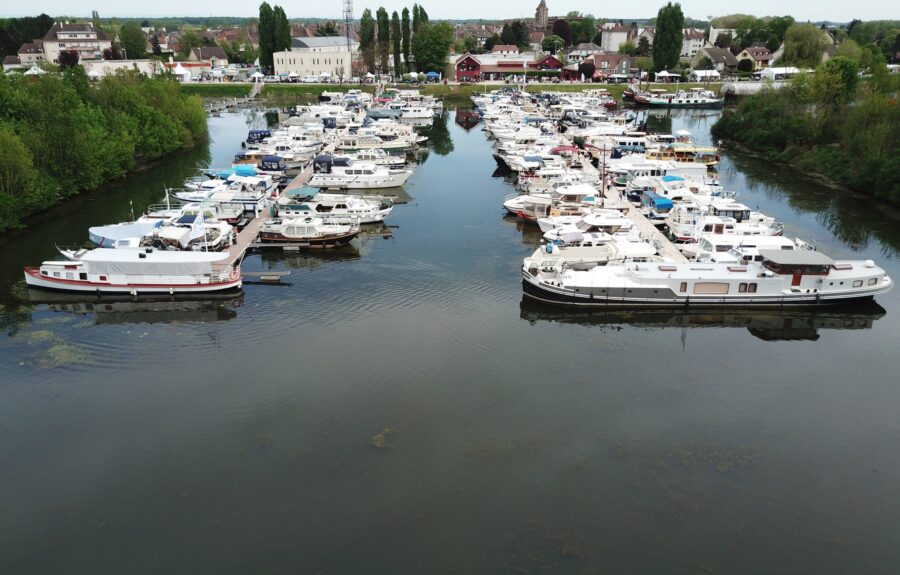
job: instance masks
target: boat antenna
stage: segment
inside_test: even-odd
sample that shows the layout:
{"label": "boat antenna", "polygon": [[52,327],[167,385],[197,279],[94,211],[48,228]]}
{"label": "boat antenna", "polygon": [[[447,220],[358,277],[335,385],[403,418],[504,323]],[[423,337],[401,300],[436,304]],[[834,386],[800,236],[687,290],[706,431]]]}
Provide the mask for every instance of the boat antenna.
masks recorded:
{"label": "boat antenna", "polygon": [[169,188],[165,186],[165,194],[167,211],[171,210],[170,201]]}
{"label": "boat antenna", "polygon": [[133,223],[135,220],[133,205],[133,199],[130,199],[129,202],[132,220]]}

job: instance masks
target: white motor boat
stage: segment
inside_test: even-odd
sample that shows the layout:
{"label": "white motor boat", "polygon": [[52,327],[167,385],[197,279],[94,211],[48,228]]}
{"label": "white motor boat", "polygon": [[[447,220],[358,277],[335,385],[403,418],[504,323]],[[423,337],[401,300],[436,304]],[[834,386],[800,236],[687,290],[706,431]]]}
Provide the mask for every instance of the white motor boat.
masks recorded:
{"label": "white motor boat", "polygon": [[385,198],[371,198],[359,196],[340,194],[331,194],[320,192],[315,189],[307,188],[298,191],[296,195],[279,200],[278,207],[279,215],[285,218],[308,217],[313,216],[322,218],[328,223],[350,224],[357,223],[365,224],[382,222],[389,215],[393,208],[392,202]]}
{"label": "white motor boat", "polygon": [[330,189],[376,189],[398,187],[402,186],[414,172],[407,169],[391,169],[367,162],[353,162],[344,157],[323,155],[316,158],[314,164],[314,174],[307,184],[311,187]]}

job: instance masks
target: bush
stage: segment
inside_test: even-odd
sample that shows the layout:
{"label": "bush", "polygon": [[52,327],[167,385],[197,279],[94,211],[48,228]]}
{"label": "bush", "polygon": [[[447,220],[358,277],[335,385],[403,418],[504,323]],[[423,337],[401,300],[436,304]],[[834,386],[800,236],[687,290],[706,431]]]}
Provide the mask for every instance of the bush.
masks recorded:
{"label": "bush", "polygon": [[94,189],[111,180],[123,176],[139,162],[157,159],[183,147],[191,146],[206,136],[206,116],[199,99],[182,94],[179,83],[169,78],[148,78],[136,72],[125,72],[103,79],[96,87],[88,86],[82,67],[76,66],[68,69],[61,75],[50,74],[40,77],[0,76],[0,231],[20,225],[22,218],[81,191]]}

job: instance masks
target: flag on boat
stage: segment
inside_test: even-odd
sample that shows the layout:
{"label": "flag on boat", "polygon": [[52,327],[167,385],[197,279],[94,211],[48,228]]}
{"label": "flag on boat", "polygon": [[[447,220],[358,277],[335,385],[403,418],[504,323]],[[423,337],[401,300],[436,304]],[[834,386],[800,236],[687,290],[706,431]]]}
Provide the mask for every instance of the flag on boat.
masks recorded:
{"label": "flag on boat", "polygon": [[190,236],[192,240],[198,238],[203,237],[205,233],[204,226],[204,211],[202,206],[198,210],[197,214],[192,224],[191,229],[191,234]]}

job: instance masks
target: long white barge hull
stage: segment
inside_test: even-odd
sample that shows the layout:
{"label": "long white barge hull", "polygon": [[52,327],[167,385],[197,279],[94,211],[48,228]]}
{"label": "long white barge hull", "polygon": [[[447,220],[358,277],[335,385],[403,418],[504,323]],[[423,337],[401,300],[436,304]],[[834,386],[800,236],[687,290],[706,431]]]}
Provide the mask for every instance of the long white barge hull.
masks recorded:
{"label": "long white barge hull", "polygon": [[106,282],[95,282],[84,280],[73,280],[49,277],[41,275],[39,268],[25,268],[25,283],[31,287],[60,291],[99,294],[128,294],[132,295],[147,294],[191,294],[216,292],[232,290],[236,291],[242,287],[242,279],[239,273],[235,274],[226,281],[210,283],[126,283],[115,284]]}
{"label": "long white barge hull", "polygon": [[523,269],[523,295],[531,299],[550,304],[584,308],[613,308],[617,307],[640,308],[664,308],[705,307],[710,308],[733,307],[737,308],[748,307],[772,308],[828,306],[868,300],[889,291],[894,286],[889,278],[885,278],[885,282],[868,289],[856,289],[840,293],[786,292],[775,294],[752,294],[742,293],[729,296],[692,294],[684,295],[658,286],[638,287],[612,287],[578,291],[570,288],[543,281]]}

